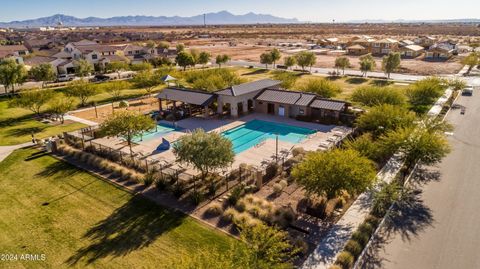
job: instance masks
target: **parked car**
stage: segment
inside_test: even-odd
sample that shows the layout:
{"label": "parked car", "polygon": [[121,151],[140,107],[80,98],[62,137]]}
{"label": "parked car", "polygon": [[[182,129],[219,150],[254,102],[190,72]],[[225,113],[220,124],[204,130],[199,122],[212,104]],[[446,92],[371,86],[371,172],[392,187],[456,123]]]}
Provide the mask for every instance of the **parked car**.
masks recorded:
{"label": "parked car", "polygon": [[472,86],[468,86],[462,90],[462,95],[466,95],[471,96],[473,95],[473,88]]}
{"label": "parked car", "polygon": [[75,76],[70,74],[59,74],[57,77],[56,82],[66,82],[71,81],[73,80]]}
{"label": "parked car", "polygon": [[109,76],[101,74],[97,74],[99,75],[96,75],[89,81],[94,82],[98,82],[107,81],[111,79]]}

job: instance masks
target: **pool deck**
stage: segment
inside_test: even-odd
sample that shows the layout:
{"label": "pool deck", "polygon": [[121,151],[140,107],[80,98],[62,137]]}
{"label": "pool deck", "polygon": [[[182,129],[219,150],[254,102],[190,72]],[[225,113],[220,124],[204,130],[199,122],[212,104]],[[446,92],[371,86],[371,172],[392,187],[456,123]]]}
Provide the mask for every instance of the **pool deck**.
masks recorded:
{"label": "pool deck", "polygon": [[[168,141],[173,142],[189,132],[199,128],[203,129],[207,132],[222,132],[239,126],[253,120],[260,120],[283,124],[316,130],[317,132],[309,136],[298,144],[280,140],[278,142],[278,153],[279,157],[289,157],[291,150],[296,147],[301,147],[308,151],[324,150],[332,146],[338,141],[350,133],[352,129],[344,126],[326,125],[308,122],[304,122],[289,118],[264,114],[253,113],[236,119],[215,119],[189,118],[176,122],[177,126],[183,130],[170,132],[163,136]],[[253,165],[259,167],[274,159],[276,154],[276,144],[274,139],[269,138],[253,147],[240,153],[235,156],[235,160],[231,168],[236,168],[242,163]],[[138,142],[133,148],[133,152],[139,152],[149,158],[163,161],[171,163],[175,161],[175,157],[172,150],[161,152],[156,152],[155,149],[161,143],[162,137]],[[129,153],[128,147],[121,143],[121,139],[115,138],[104,138],[94,141]],[[197,174],[192,168],[187,168],[188,173]],[[172,124],[168,122],[162,121],[161,123]]]}

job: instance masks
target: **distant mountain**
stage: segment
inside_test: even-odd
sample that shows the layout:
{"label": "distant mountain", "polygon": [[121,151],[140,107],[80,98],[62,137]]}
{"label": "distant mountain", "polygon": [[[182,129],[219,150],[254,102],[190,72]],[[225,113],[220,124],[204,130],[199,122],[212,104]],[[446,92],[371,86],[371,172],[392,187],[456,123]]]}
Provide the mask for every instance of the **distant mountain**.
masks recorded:
{"label": "distant mountain", "polygon": [[463,19],[451,19],[429,20],[408,20],[400,19],[394,20],[374,19],[354,20],[346,21],[346,23],[470,23],[480,23],[480,19],[470,18],[467,18]]}
{"label": "distant mountain", "polygon": [[[71,16],[61,14],[57,14],[52,16],[34,19],[20,21],[0,22],[0,27],[24,28],[25,27],[55,26],[61,23],[66,26],[151,26],[174,25],[204,25],[204,14],[190,17],[171,16],[173,17],[161,16],[122,16],[107,18],[90,17],[84,18],[78,18]],[[221,11],[214,13],[209,13],[205,14],[206,23],[209,25],[232,24],[247,24],[286,23],[298,23],[299,21],[294,18],[290,19],[278,17],[266,14],[256,14],[251,12],[243,15],[235,15],[227,11]]]}

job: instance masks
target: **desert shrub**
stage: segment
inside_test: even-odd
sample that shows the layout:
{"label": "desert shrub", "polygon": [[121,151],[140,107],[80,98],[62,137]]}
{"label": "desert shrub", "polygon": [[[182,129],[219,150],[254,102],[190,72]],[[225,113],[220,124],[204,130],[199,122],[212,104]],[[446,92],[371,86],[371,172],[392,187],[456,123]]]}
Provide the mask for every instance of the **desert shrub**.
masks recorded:
{"label": "desert shrub", "polygon": [[143,184],[148,187],[149,186],[157,180],[157,176],[155,172],[150,172],[146,174],[143,179]]}
{"label": "desert shrub", "polygon": [[369,86],[365,86],[357,89],[353,92],[351,97],[352,101],[360,103],[366,106],[371,106],[383,104],[397,105],[401,105],[405,104],[406,100],[405,94],[401,91],[393,88],[385,87]]}
{"label": "desert shrub", "polygon": [[283,179],[279,181],[279,184],[283,187],[281,188],[285,188],[289,185],[288,184],[287,180]]}
{"label": "desert shrub", "polygon": [[365,223],[369,223],[372,227],[377,227],[380,222],[380,219],[372,215],[368,215],[364,221]]}
{"label": "desert shrub", "polygon": [[305,149],[301,147],[297,147],[293,149],[292,148],[292,153],[293,157],[296,157],[300,155],[305,155],[306,153]]}
{"label": "desert shrub", "polygon": [[245,201],[241,200],[238,200],[235,206],[236,209],[240,212],[244,212],[246,208],[246,204]]}
{"label": "desert shrub", "polygon": [[245,194],[244,189],[244,185],[240,185],[236,187],[231,191],[231,194],[229,198],[228,199],[229,204],[231,205],[235,205],[240,198]]}
{"label": "desert shrub", "polygon": [[279,167],[280,166],[276,163],[271,163],[267,166],[264,178],[265,181],[268,181],[272,179],[276,176],[278,175]]}
{"label": "desert shrub", "polygon": [[254,184],[253,184],[246,186],[244,189],[245,193],[254,193],[258,191],[258,187]]}
{"label": "desert shrub", "polygon": [[120,100],[118,107],[121,108],[125,108],[129,106],[129,105],[128,101],[122,100],[121,102]]}
{"label": "desert shrub", "polygon": [[190,199],[193,204],[197,205],[204,201],[205,198],[203,193],[199,191],[195,191],[190,194]]}
{"label": "desert shrub", "polygon": [[300,253],[303,255],[306,255],[308,251],[308,245],[306,241],[300,237],[296,237],[292,242],[294,247],[298,249],[300,249]]}
{"label": "desert shrub", "polygon": [[228,69],[224,68],[216,68],[218,69],[199,70],[187,72],[183,73],[185,80],[192,85],[192,87],[196,89],[200,89],[208,91],[212,91],[226,88],[230,86],[242,83],[243,81],[236,73]]}
{"label": "desert shrub", "polygon": [[280,207],[275,209],[273,214],[274,218],[273,222],[278,225],[282,227],[286,227],[294,221],[295,217],[295,212],[289,207]]}
{"label": "desert shrub", "polygon": [[83,154],[84,153],[80,151],[76,151],[73,153],[73,157],[78,160],[80,160],[80,159]]}
{"label": "desert shrub", "polygon": [[361,253],[363,249],[363,248],[357,241],[353,240],[348,240],[345,246],[345,250],[351,253],[354,257],[358,257]]}
{"label": "desert shrub", "polygon": [[233,221],[234,217],[239,213],[234,208],[230,207],[223,212],[222,216],[222,220],[225,221],[229,222]]}
{"label": "desert shrub", "polygon": [[165,176],[162,176],[158,177],[155,181],[155,187],[159,190],[165,190],[167,188],[168,184],[168,183]]}
{"label": "desert shrub", "polygon": [[354,258],[352,254],[347,251],[342,251],[337,257],[335,264],[340,265],[342,268],[347,269],[352,268],[354,262]]}
{"label": "desert shrub", "polygon": [[361,224],[358,228],[359,231],[363,233],[371,235],[373,233],[374,229],[369,223],[365,223],[365,222]]}
{"label": "desert shrub", "polygon": [[280,195],[283,189],[283,186],[281,184],[277,183],[276,182],[273,186],[273,190],[275,195]]}
{"label": "desert shrub", "polygon": [[370,238],[370,235],[362,232],[360,231],[355,231],[352,235],[352,239],[358,242],[362,247],[362,248],[365,247],[368,242]]}
{"label": "desert shrub", "polygon": [[179,198],[186,192],[184,184],[179,181],[177,183],[173,185],[172,189],[173,195],[177,198]]}
{"label": "desert shrub", "polygon": [[222,206],[220,204],[216,203],[212,203],[212,205],[205,211],[207,215],[214,216],[218,216],[222,214],[223,210]]}

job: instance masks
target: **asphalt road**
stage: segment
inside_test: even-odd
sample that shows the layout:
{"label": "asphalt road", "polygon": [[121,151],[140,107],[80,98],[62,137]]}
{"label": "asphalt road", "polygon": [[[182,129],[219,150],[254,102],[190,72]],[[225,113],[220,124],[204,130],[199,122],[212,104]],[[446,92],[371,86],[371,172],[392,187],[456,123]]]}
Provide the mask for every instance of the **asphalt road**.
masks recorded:
{"label": "asphalt road", "polygon": [[456,102],[466,106],[466,115],[460,115],[460,109],[450,111],[446,119],[456,127],[453,133],[448,138],[452,146],[452,152],[436,167],[427,168],[429,176],[422,179],[414,179],[416,192],[404,202],[402,207],[397,209],[390,219],[385,229],[379,234],[383,236],[374,242],[361,268],[412,269],[425,269],[480,268],[480,261],[478,257],[480,250],[480,92],[476,91],[472,97],[461,96]]}

